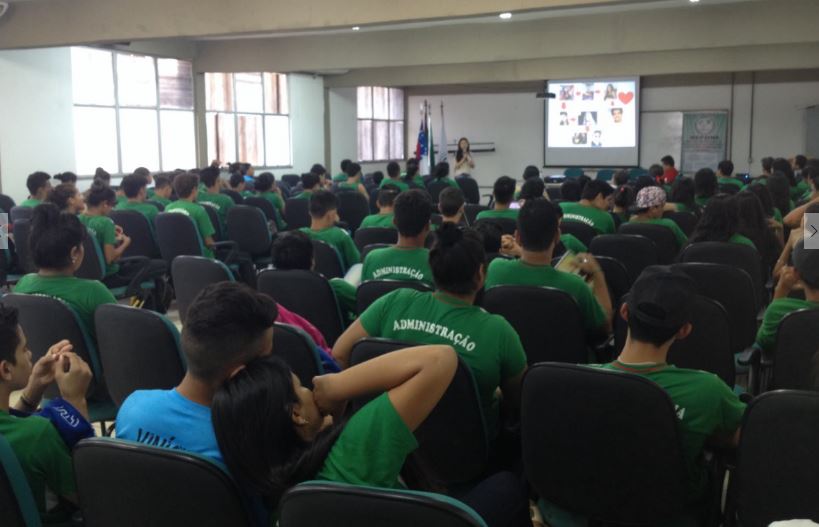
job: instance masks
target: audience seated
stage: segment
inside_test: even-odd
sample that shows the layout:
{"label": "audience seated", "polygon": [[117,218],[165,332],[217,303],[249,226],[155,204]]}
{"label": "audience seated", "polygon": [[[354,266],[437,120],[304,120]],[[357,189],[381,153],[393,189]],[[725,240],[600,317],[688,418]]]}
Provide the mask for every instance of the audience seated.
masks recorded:
{"label": "audience seated", "polygon": [[349,166],[353,162],[349,159],[343,159],[340,164],[341,172],[337,174],[332,177],[332,183],[339,183],[346,182],[348,178],[347,172]]}
{"label": "audience seated", "polygon": [[724,242],[741,244],[756,248],[752,241],[739,233],[739,209],[736,197],[721,194],[715,196],[710,199],[696,228],[689,239],[689,243],[706,242]]}
{"label": "audience seated", "polygon": [[394,228],[395,226],[393,221],[394,215],[393,211],[395,199],[399,194],[400,190],[395,186],[391,184],[381,186],[378,192],[377,203],[379,210],[379,214],[372,214],[365,217],[359,227],[360,229],[371,228]]}
{"label": "audience seated", "polygon": [[607,183],[602,181],[594,180],[586,184],[582,192],[580,201],[576,203],[562,201],[559,206],[563,209],[564,220],[581,222],[591,226],[601,234],[611,234],[615,232],[614,220],[608,212],[612,195],[615,190]]}
{"label": "audience seated", "polygon": [[30,193],[29,198],[17,205],[21,207],[33,208],[42,203],[46,198],[51,188],[50,175],[44,172],[34,172],[27,177],[26,185]]}
{"label": "audience seated", "polygon": [[561,200],[565,202],[579,202],[582,194],[582,187],[576,179],[568,179],[561,184],[560,189]]}
{"label": "audience seated", "polygon": [[361,181],[362,177],[362,171],[361,166],[357,163],[351,163],[347,165],[346,171],[347,175],[346,180],[339,183],[337,185],[338,190],[345,191],[356,191],[362,194],[367,200],[369,203],[369,194],[366,188]]}
{"label": "audience seated", "polygon": [[164,212],[173,213],[179,213],[189,217],[198,231],[204,245],[204,257],[214,258],[213,250],[215,229],[207,213],[202,206],[196,202],[199,192],[199,176],[192,173],[182,173],[175,176],[174,181],[174,188],[178,199],[167,206]]}
{"label": "audience seated", "polygon": [[438,209],[442,217],[442,222],[452,223],[458,226],[463,221],[465,210],[465,200],[463,192],[460,188],[450,187],[443,190],[439,196]]}
{"label": "audience seated", "polygon": [[[582,241],[572,234],[565,233],[561,233],[559,239],[559,243],[563,245],[563,253],[565,250],[569,250],[577,254],[588,252],[588,248]],[[557,206],[554,209],[558,216],[559,224],[562,224],[564,215],[561,207]]]}
{"label": "audience seated", "polygon": [[403,177],[405,183],[416,188],[423,189],[425,188],[423,177],[419,173],[419,161],[413,157],[406,160],[406,171]]}
{"label": "audience seated", "polygon": [[386,185],[391,185],[397,188],[401,192],[409,190],[409,184],[401,178],[401,170],[400,165],[396,162],[389,162],[386,167],[387,173],[387,177],[382,180],[379,185],[379,188],[383,188]]}
{"label": "audience seated", "polygon": [[154,185],[153,192],[150,196],[150,200],[158,203],[165,207],[166,207],[172,202],[171,199],[174,190],[169,176],[165,174],[158,174],[154,176]]}
{"label": "audience seated", "polygon": [[51,189],[45,202],[54,204],[62,212],[66,212],[72,214],[77,215],[85,210],[85,202],[82,194],[77,190],[75,185],[70,183],[63,183]]}
{"label": "audience seated", "polygon": [[723,160],[718,165],[717,174],[716,172],[718,185],[728,185],[736,187],[737,190],[741,190],[745,186],[743,182],[733,176],[734,168],[734,164],[729,160]]}
{"label": "audience seated", "polygon": [[695,214],[699,214],[700,208],[696,201],[696,184],[694,179],[687,177],[677,177],[672,187],[669,200],[665,209],[674,212],[687,212]]}
{"label": "audience seated", "polygon": [[432,172],[432,178],[430,182],[441,182],[445,183],[451,187],[456,188],[460,188],[455,180],[450,177],[450,167],[448,162],[441,162],[436,164]]}
{"label": "audience seated", "polygon": [[502,253],[503,237],[504,237],[502,227],[494,222],[480,222],[475,225],[474,229],[480,236],[483,242],[484,250],[487,256],[487,264],[496,255]]}
{"label": "audience seated", "polygon": [[287,226],[283,218],[284,216],[285,206],[281,194],[281,189],[276,185],[274,175],[269,172],[264,172],[256,178],[254,184],[255,196],[260,197],[270,202],[273,206],[276,212],[276,222],[278,230],[285,230]]}
{"label": "audience seated", "polygon": [[789,179],[783,172],[775,171],[774,174],[767,178],[767,186],[775,206],[780,210],[783,216],[787,216],[795,206],[794,202],[790,197],[791,184]]}
{"label": "audience seated", "polygon": [[717,194],[718,190],[717,175],[709,168],[702,168],[696,172],[694,177],[695,193],[695,202],[698,207],[705,207],[713,196]]}
{"label": "audience seated", "polygon": [[220,193],[222,186],[222,181],[219,169],[213,166],[204,168],[200,172],[200,179],[205,188],[204,192],[198,194],[197,201],[208,205],[214,208],[222,228],[222,232],[226,232],[227,228],[227,216],[229,209],[235,205],[233,199],[226,195]]}
{"label": "audience seated", "polygon": [[153,205],[146,203],[148,180],[142,176],[131,174],[122,179],[121,186],[128,201],[116,205],[115,210],[132,210],[140,213],[148,219],[150,225],[153,227],[155,218],[160,211]]}
{"label": "audience seated", "polygon": [[294,197],[297,199],[310,199],[313,193],[314,192],[321,189],[321,176],[311,171],[301,175],[302,191]]}
{"label": "audience seated", "polygon": [[614,194],[612,213],[616,220],[619,219],[621,224],[629,221],[634,203],[636,195],[634,188],[628,184],[624,184],[617,187]]}
{"label": "audience seated", "polygon": [[525,180],[517,197],[518,200],[524,201],[528,199],[546,198],[546,191],[544,181],[538,177],[531,177]]}
{"label": "audience seated", "polygon": [[338,253],[343,269],[347,270],[353,265],[360,262],[360,254],[354,242],[348,233],[335,225],[339,220],[337,210],[339,202],[333,193],[326,191],[317,191],[310,198],[310,206],[311,226],[299,229],[311,238],[325,242],[335,248]]}
{"label": "audience seated", "polygon": [[246,190],[246,183],[243,175],[239,172],[235,172],[230,175],[228,182],[228,188],[240,194],[243,198],[246,197],[254,195],[252,192]]}
{"label": "audience seated", "polygon": [[646,187],[639,191],[636,197],[635,212],[628,221],[636,223],[644,223],[658,225],[665,227],[672,231],[676,239],[679,249],[687,244],[688,240],[685,234],[673,220],[667,219],[662,217],[663,212],[666,204],[666,193],[661,187]]}
{"label": "audience seated", "polygon": [[509,208],[513,200],[515,191],[515,181],[511,178],[507,176],[501,176],[495,181],[493,189],[494,205],[494,209],[480,212],[477,216],[477,220],[496,218],[502,218],[517,219],[518,213],[518,209]]}
{"label": "audience seated", "polygon": [[106,267],[105,277],[112,276],[119,272],[119,266],[117,262],[131,243],[131,239],[119,229],[108,216],[116,205],[116,197],[114,192],[111,188],[95,182],[88,191],[86,201],[86,211],[79,216],[80,221],[85,225],[90,235],[96,238],[102,251]]}

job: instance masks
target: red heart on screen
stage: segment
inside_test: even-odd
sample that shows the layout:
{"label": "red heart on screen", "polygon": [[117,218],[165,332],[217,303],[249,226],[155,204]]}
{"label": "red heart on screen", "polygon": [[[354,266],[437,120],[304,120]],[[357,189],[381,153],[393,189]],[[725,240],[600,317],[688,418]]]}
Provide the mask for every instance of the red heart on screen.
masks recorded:
{"label": "red heart on screen", "polygon": [[570,121],[572,122],[574,122],[578,119],[574,118],[571,118]]}
{"label": "red heart on screen", "polygon": [[561,105],[561,109],[564,109],[565,110],[567,106],[566,103],[562,103]]}
{"label": "red heart on screen", "polygon": [[634,97],[634,93],[632,92],[622,92],[618,94],[618,96],[619,100],[624,104],[628,104],[632,101]]}
{"label": "red heart on screen", "polygon": [[600,90],[595,91],[596,94],[600,94],[601,93]]}
{"label": "red heart on screen", "polygon": [[575,93],[577,94],[575,95],[580,96],[581,94],[581,92],[579,91]]}

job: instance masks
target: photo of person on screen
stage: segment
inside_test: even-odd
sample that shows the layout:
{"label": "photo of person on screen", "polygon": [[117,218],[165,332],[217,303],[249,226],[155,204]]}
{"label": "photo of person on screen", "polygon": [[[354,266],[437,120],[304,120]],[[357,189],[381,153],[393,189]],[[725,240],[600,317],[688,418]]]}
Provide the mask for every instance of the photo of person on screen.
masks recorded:
{"label": "photo of person on screen", "polygon": [[586,145],[587,143],[587,134],[584,132],[578,132],[573,135],[572,140],[572,144],[575,145]]}
{"label": "photo of person on screen", "polygon": [[602,131],[600,130],[595,130],[593,134],[591,143],[591,147],[602,147]]}
{"label": "photo of person on screen", "polygon": [[617,91],[616,87],[612,84],[608,84],[605,92],[604,99],[605,100],[612,100],[617,98]]}
{"label": "photo of person on screen", "polygon": [[597,122],[597,112],[587,111],[583,111],[580,115],[578,122],[579,126],[596,126]]}
{"label": "photo of person on screen", "polygon": [[582,100],[586,101],[593,100],[594,100],[594,84],[590,83],[586,83],[588,84],[585,84],[585,90],[582,96]]}
{"label": "photo of person on screen", "polygon": [[559,126],[568,126],[569,124],[569,120],[568,113],[566,112],[560,112],[560,119]]}
{"label": "photo of person on screen", "polygon": [[623,109],[618,107],[616,107],[611,109],[611,114],[613,122],[617,124],[621,123],[623,118]]}
{"label": "photo of person on screen", "polygon": [[574,85],[561,85],[560,93],[559,96],[559,100],[569,101],[574,100]]}

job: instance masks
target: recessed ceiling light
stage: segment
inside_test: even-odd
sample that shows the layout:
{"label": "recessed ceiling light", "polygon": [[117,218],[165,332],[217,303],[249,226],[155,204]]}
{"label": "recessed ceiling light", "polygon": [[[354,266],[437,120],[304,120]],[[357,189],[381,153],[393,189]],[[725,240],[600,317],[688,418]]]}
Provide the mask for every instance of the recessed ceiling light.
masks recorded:
{"label": "recessed ceiling light", "polygon": [[352,27],[352,30],[355,31],[359,31],[360,29],[360,27],[359,26],[356,26]]}
{"label": "recessed ceiling light", "polygon": [[691,4],[692,3],[699,3],[700,0],[689,0]]}
{"label": "recessed ceiling light", "polygon": [[508,12],[504,12],[504,13],[499,14],[499,18],[505,20],[511,19],[512,17],[512,13]]}

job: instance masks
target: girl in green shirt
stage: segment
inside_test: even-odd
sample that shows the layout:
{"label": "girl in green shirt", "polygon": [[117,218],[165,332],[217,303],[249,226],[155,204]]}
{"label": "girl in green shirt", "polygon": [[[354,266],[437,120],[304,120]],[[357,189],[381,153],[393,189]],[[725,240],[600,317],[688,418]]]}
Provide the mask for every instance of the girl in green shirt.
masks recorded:
{"label": "girl in green shirt", "polygon": [[460,188],[455,180],[449,177],[450,169],[448,162],[442,162],[435,165],[433,172],[433,178],[429,183],[436,182],[443,182],[454,188]]}
{"label": "girl in green shirt", "polygon": [[67,212],[76,215],[81,213],[85,208],[85,202],[82,194],[76,188],[72,183],[63,183],[53,188],[49,193],[46,202],[53,203],[62,212]]}
{"label": "girl in green shirt", "polygon": [[738,243],[756,248],[752,241],[739,233],[740,223],[738,202],[736,196],[730,196],[722,194],[711,198],[696,228],[689,239],[689,243],[706,242],[719,242]]}

